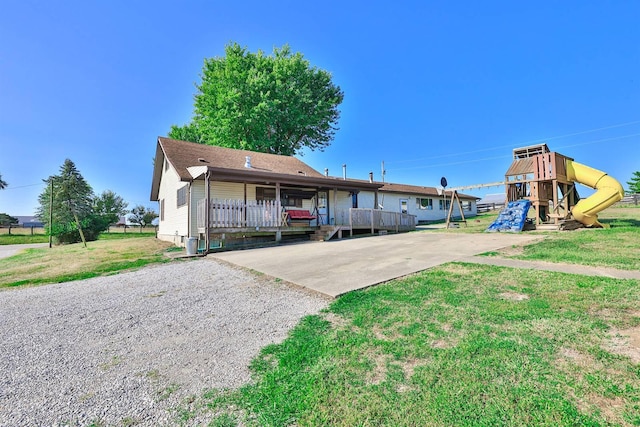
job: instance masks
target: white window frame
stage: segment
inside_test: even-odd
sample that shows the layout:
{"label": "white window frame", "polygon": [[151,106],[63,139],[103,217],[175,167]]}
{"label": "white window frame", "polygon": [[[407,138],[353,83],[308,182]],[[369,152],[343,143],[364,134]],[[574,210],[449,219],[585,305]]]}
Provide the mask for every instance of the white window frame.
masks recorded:
{"label": "white window frame", "polygon": [[[433,199],[431,198],[423,198],[420,197],[416,198],[416,207],[420,210],[433,210]],[[426,200],[427,201],[428,201],[426,206],[425,206],[421,203]]]}

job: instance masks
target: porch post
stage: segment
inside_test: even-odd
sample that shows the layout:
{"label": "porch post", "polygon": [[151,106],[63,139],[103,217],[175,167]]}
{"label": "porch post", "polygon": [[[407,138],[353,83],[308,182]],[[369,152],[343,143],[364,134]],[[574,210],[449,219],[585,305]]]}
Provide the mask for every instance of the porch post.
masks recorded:
{"label": "porch post", "polygon": [[333,212],[334,224],[332,225],[338,225],[337,222],[337,208],[336,210],[337,204],[337,188],[334,188],[334,195]]}
{"label": "porch post", "polygon": [[244,187],[244,194],[243,213],[243,218],[242,218],[244,223],[243,226],[247,227],[247,183],[246,181],[243,183]]}
{"label": "porch post", "polygon": [[[277,218],[276,220],[278,225],[278,229],[277,229],[275,238],[276,242],[280,242],[282,239],[282,233],[281,228],[283,224],[281,218],[282,218],[281,211],[277,211]],[[280,207],[281,210],[280,188],[280,183],[276,181],[276,206]]]}
{"label": "porch post", "polygon": [[210,211],[211,207],[210,200],[210,182],[211,172],[207,171],[205,174],[205,205],[206,210],[205,217],[205,245],[204,254],[208,254],[210,247]]}
{"label": "porch post", "polygon": [[371,231],[371,234],[374,234],[374,219],[373,208],[370,212]]}

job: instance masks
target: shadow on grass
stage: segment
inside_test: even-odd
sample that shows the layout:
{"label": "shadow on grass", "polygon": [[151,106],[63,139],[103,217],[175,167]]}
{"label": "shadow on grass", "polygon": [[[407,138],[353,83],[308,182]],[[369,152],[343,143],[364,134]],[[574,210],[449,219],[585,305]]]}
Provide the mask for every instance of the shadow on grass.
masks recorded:
{"label": "shadow on grass", "polygon": [[603,224],[609,225],[611,228],[628,227],[640,227],[640,220],[636,219],[628,218],[617,218],[613,219],[597,219]]}

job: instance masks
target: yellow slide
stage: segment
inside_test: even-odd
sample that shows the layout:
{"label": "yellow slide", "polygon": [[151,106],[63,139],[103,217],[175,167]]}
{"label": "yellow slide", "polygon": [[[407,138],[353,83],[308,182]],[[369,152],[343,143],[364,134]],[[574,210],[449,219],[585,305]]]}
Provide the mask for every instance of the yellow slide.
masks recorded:
{"label": "yellow slide", "polygon": [[589,197],[578,202],[571,211],[573,218],[583,224],[589,227],[603,227],[597,220],[597,213],[605,209],[625,197],[623,188],[619,182],[607,174],[598,170],[567,159],[566,167],[568,179],[582,184],[597,190],[594,194]]}

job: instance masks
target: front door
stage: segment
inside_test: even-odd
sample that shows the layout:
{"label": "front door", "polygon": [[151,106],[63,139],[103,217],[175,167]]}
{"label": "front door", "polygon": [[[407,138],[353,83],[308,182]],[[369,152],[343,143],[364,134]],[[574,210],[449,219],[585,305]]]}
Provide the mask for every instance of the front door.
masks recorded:
{"label": "front door", "polygon": [[317,203],[318,225],[324,225],[328,224],[328,192],[324,191],[317,192]]}
{"label": "front door", "polygon": [[400,212],[404,214],[407,214],[408,212],[408,200],[406,199],[400,199]]}

